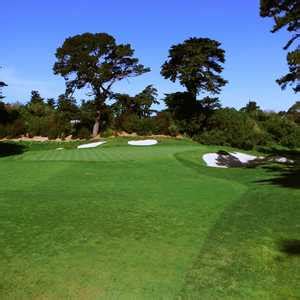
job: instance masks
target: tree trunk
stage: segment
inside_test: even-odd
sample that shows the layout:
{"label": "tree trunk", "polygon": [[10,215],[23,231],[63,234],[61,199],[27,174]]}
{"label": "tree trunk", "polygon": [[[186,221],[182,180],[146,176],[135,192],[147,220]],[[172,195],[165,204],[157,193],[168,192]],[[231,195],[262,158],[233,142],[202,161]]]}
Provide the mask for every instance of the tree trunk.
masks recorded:
{"label": "tree trunk", "polygon": [[98,109],[95,121],[93,128],[92,136],[95,137],[98,135],[100,127],[100,112]]}

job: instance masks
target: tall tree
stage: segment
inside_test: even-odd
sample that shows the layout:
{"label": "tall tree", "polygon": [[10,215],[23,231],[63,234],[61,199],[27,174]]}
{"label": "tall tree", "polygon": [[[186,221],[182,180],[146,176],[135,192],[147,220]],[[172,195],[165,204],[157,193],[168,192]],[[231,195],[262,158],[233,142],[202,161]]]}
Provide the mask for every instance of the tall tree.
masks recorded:
{"label": "tall tree", "polygon": [[68,94],[72,94],[77,89],[81,89],[85,87],[89,87],[96,103],[95,122],[93,129],[93,136],[97,135],[99,131],[101,110],[105,105],[106,100],[110,98],[112,94],[112,86],[117,82],[125,78],[138,76],[151,70],[142,66],[137,58],[133,57],[134,51],[129,44],[117,44],[115,40],[111,35],[104,33],[86,33],[74,36],[66,39],[61,47],[57,49],[56,54],[57,60],[53,67],[54,73],[63,76],[66,81],[66,90]]}
{"label": "tall tree", "polygon": [[157,99],[157,89],[152,85],[148,85],[143,91],[135,95],[136,96],[131,96],[127,94],[115,94],[114,96],[115,102],[112,106],[113,111],[116,117],[120,117],[121,115],[128,114],[136,114],[139,118],[143,118],[150,117],[155,110],[151,108],[153,104],[159,104],[159,101]]}
{"label": "tall tree", "polygon": [[41,97],[39,92],[35,90],[32,90],[31,93],[31,98],[29,103],[32,104],[43,104],[44,102],[44,98]]}
{"label": "tall tree", "polygon": [[57,111],[60,112],[66,121],[70,121],[70,120],[78,118],[79,112],[79,111],[78,107],[76,103],[76,99],[74,97],[70,96],[69,97],[64,94],[63,94],[59,96],[57,102]]}
{"label": "tall tree", "polygon": [[164,78],[169,79],[173,82],[179,80],[180,84],[186,87],[187,91],[196,99],[197,94],[201,92],[207,92],[215,94],[218,94],[223,86],[228,82],[220,76],[223,69],[222,65],[225,61],[225,51],[220,48],[221,43],[217,41],[206,38],[191,38],[186,40],[181,44],[173,45],[169,51],[168,60],[162,65],[161,74]]}
{"label": "tall tree", "polygon": [[47,104],[50,108],[54,109],[56,105],[55,99],[53,98],[48,98],[46,102],[47,102]]}
{"label": "tall tree", "polygon": [[288,109],[287,114],[291,119],[292,119],[298,124],[300,124],[300,101],[297,101]]}
{"label": "tall tree", "polygon": [[241,111],[248,113],[248,114],[255,113],[258,111],[261,111],[260,107],[258,106],[256,101],[249,101],[246,105],[245,107],[241,108]]}
{"label": "tall tree", "polygon": [[[294,43],[300,38],[300,7],[299,0],[260,0],[260,15],[263,17],[269,17],[273,18],[275,23],[271,31],[273,33],[277,32],[283,28],[286,28],[288,32],[293,34],[284,47],[284,50],[286,50]],[[283,76],[276,81],[284,90],[288,85],[294,86],[294,91],[299,93],[300,89],[300,47],[298,43],[295,49],[287,53],[287,61],[289,68],[289,73]]]}
{"label": "tall tree", "polygon": [[153,112],[156,112],[151,108],[153,104],[159,104],[159,101],[157,100],[158,92],[157,94],[157,89],[151,85],[148,85],[143,91],[135,96],[134,99],[136,110],[137,115],[141,118],[148,117],[150,117]]}

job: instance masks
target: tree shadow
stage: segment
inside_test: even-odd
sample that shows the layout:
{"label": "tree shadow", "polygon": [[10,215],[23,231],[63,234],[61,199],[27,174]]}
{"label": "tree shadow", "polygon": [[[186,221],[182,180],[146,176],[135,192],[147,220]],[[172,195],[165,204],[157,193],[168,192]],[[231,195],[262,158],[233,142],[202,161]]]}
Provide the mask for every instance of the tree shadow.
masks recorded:
{"label": "tree shadow", "polygon": [[233,168],[237,167],[241,167],[244,165],[240,162],[241,161],[226,151],[222,150],[220,150],[216,153],[218,154],[217,163],[220,166],[230,167]]}
{"label": "tree shadow", "polygon": [[279,242],[279,247],[280,251],[290,256],[300,256],[300,240],[298,239],[292,239],[290,240],[283,240]]}
{"label": "tree shadow", "polygon": [[[274,175],[272,178],[257,181],[257,183],[267,183],[283,187],[290,188],[300,189],[300,151],[294,150],[285,150],[273,148],[267,149],[262,148],[260,151],[265,153],[266,157],[265,159],[253,164],[249,167],[255,168],[256,167],[261,167]],[[283,157],[287,159],[285,162],[277,162],[275,160]]]}
{"label": "tree shadow", "polygon": [[26,146],[24,145],[11,142],[0,142],[0,157],[5,157],[15,155],[19,155],[25,152],[26,148]]}

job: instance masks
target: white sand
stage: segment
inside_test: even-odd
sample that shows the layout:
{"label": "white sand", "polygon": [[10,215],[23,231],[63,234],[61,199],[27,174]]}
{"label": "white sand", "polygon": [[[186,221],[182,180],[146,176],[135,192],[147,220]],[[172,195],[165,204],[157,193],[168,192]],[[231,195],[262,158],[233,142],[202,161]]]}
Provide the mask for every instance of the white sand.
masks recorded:
{"label": "white sand", "polygon": [[147,140],[140,140],[132,141],[128,141],[128,144],[134,146],[149,146],[157,144],[159,142],[156,140],[151,139]]}
{"label": "white sand", "polygon": [[58,147],[60,148],[56,148],[56,150],[64,150],[64,148]]}
{"label": "white sand", "polygon": [[235,157],[242,163],[247,163],[253,160],[257,159],[257,157],[252,155],[247,154],[238,152],[229,153],[231,154],[231,155]]}
{"label": "white sand", "polygon": [[76,148],[80,149],[93,148],[94,148],[106,143],[106,141],[102,141],[101,142],[97,142],[86,144],[80,145]]}
{"label": "white sand", "polygon": [[286,158],[287,157],[278,157],[280,158],[275,158],[274,161],[280,163],[294,163],[294,161]]}
{"label": "white sand", "polygon": [[[218,161],[222,157],[226,159],[226,155],[222,155],[217,153],[208,153],[204,155],[203,154],[203,159],[205,162],[207,166],[211,167],[224,168],[228,168],[228,166],[224,165]],[[229,154],[239,160],[242,164],[246,164],[256,159],[257,159],[257,157],[252,155],[247,154],[238,152],[229,153]]]}
{"label": "white sand", "polygon": [[203,159],[207,165],[207,166],[211,167],[222,168],[227,168],[227,166],[221,165],[218,164],[217,160],[219,156],[219,154],[215,153],[208,153],[204,155],[203,154]]}

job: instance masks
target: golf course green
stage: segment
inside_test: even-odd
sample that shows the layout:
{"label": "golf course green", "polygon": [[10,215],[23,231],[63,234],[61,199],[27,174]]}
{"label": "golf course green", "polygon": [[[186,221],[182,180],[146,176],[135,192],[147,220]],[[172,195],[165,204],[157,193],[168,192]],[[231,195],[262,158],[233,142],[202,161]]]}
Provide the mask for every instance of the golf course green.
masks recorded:
{"label": "golf course green", "polygon": [[0,299],[300,299],[300,179],[297,158],[300,154],[294,150],[295,166],[289,167],[278,164],[248,168],[236,168],[220,169],[207,167],[201,158],[203,154],[220,150],[225,147],[201,145],[185,139],[160,139],[158,145],[146,147],[129,146],[126,138],[112,138],[105,144],[93,149],[75,149],[79,142],[10,143],[0,142],[0,183]]}

